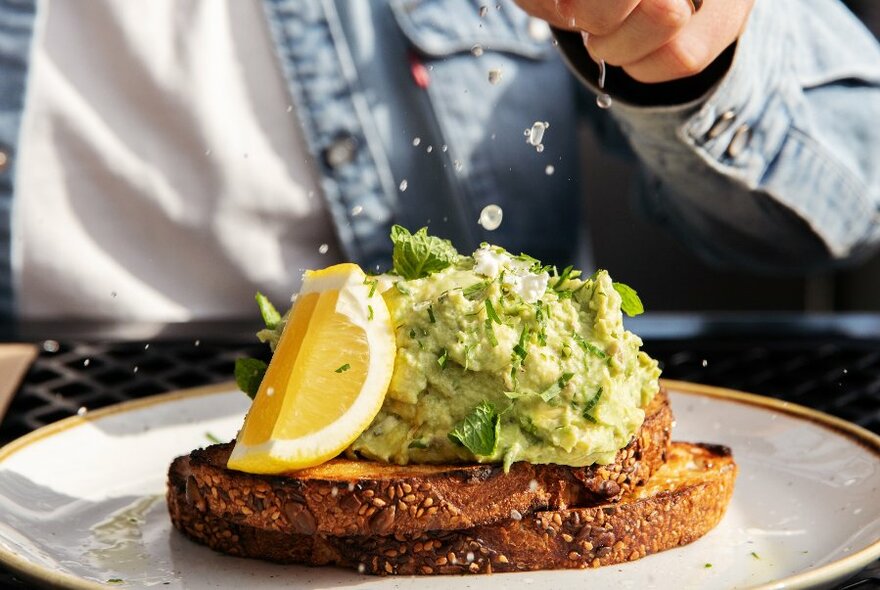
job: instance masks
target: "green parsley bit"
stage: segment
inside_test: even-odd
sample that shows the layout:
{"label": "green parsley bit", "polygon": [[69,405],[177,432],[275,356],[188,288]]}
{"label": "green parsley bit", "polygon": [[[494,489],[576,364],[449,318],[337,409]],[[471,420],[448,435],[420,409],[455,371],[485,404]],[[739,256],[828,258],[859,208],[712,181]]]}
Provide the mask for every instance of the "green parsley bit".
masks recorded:
{"label": "green parsley bit", "polygon": [[441,353],[437,360],[438,365],[443,369],[445,369],[447,363],[448,357],[448,352],[445,348],[441,350]]}
{"label": "green parsley bit", "polygon": [[368,307],[368,321],[369,321],[373,320],[374,316],[374,311],[372,306],[368,304],[367,309]]}
{"label": "green parsley bit", "polygon": [[753,558],[757,559],[761,559],[757,553],[753,551],[750,553]]}
{"label": "green parsley bit", "polygon": [[368,280],[368,284],[370,284],[370,289],[368,294],[368,298],[372,298],[376,291],[378,283],[378,280],[374,279],[372,280]]}
{"label": "green parsley bit", "polygon": [[704,566],[704,568],[712,568],[712,564],[710,563],[705,563]]}
{"label": "green parsley bit", "polygon": [[432,324],[437,322],[433,311],[433,306],[429,305],[427,310],[428,312],[429,319]]}
{"label": "green parsley bit", "polygon": [[607,354],[596,346],[591,343],[587,342],[583,337],[576,333],[573,334],[573,338],[580,348],[586,352],[592,354],[597,357],[604,360],[608,358]]}
{"label": "green parsley bit", "polygon": [[221,443],[221,440],[212,433],[209,431],[205,431],[204,435],[207,440],[213,444],[217,444]]}
{"label": "green parsley bit", "polygon": [[349,363],[345,363],[335,370],[336,373],[342,373],[348,371],[351,367]]}

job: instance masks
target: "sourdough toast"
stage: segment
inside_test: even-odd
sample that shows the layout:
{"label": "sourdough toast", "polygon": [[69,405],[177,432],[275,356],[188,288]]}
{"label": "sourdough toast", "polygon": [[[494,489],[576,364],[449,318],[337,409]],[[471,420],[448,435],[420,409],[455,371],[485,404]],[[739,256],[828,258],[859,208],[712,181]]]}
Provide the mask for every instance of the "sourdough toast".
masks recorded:
{"label": "sourdough toast", "polygon": [[643,486],[630,491],[620,501],[591,507],[539,512],[465,530],[433,531],[412,535],[335,537],[320,535],[287,534],[234,523],[200,510],[186,489],[190,471],[190,457],[177,458],[169,471],[168,504],[174,526],[191,538],[215,550],[232,555],[306,565],[338,565],[373,574],[393,574],[414,575],[480,573],[550,569],[580,569],[629,561],[692,542],[706,533],[720,521],[732,495],[737,468],[727,447],[673,442],[666,464]]}
{"label": "sourdough toast", "polygon": [[643,483],[663,464],[670,439],[673,416],[666,393],[661,390],[647,407],[645,421],[629,445],[620,451],[612,464],[577,467],[515,463],[506,475],[499,465],[397,465],[337,458],[324,464],[284,476],[253,475],[225,468],[233,443],[212,446],[191,452],[186,492],[199,508],[228,520],[261,529],[306,535],[323,534],[336,536],[410,534],[433,530],[464,529],[508,518],[513,511],[524,514],[541,509],[557,509],[613,501]]}

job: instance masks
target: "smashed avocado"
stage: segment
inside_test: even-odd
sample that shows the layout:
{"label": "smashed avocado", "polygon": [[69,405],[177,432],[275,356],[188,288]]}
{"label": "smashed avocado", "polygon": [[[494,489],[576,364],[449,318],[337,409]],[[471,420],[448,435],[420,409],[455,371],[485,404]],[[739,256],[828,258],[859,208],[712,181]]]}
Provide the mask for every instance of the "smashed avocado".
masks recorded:
{"label": "smashed avocado", "polygon": [[[366,431],[349,447],[348,454],[394,463],[502,462],[506,468],[518,461],[579,466],[610,463],[618,450],[627,445],[644,420],[644,409],[658,390],[658,363],[640,350],[641,340],[623,327],[622,308],[632,315],[642,310],[634,290],[613,281],[605,270],[585,279],[570,267],[560,271],[525,255],[515,256],[498,247],[485,244],[471,256],[459,256],[447,241],[395,227],[394,275],[374,278],[389,308],[395,328],[397,349],[393,377],[381,410]],[[283,327],[283,323],[260,334],[263,339],[273,341]]]}

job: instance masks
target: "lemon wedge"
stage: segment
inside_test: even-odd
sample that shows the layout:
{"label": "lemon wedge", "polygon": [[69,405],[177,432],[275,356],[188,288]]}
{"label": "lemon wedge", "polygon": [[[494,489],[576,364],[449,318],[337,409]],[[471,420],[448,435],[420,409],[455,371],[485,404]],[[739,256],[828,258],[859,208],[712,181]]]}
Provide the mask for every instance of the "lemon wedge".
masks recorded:
{"label": "lemon wedge", "polygon": [[291,471],[320,464],[337,455],[366,430],[381,407],[392,376],[396,346],[390,315],[384,300],[360,268],[354,264],[339,264],[322,270],[305,272],[302,287],[228,461],[228,468],[253,473],[270,474]]}

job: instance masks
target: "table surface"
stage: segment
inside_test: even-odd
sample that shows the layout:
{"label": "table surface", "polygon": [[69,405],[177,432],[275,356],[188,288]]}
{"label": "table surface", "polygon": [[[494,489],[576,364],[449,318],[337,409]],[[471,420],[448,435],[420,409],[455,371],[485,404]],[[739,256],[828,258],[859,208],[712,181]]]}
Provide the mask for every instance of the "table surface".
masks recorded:
{"label": "table surface", "polygon": [[[844,418],[880,434],[880,317],[876,316],[735,316],[654,315],[629,324],[630,329],[643,336],[646,351],[661,362],[664,376],[758,393],[805,405]],[[22,325],[7,340],[38,342],[41,350],[0,424],[0,446],[45,424],[76,414],[81,407],[89,409],[167,391],[230,380],[235,359],[242,356],[268,357],[268,350],[253,338],[254,327],[250,322],[175,326],[56,326]],[[880,587],[880,560],[839,588],[858,590]],[[27,587],[0,567],[0,587],[21,588]]]}

